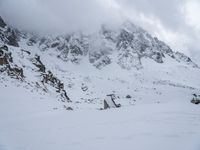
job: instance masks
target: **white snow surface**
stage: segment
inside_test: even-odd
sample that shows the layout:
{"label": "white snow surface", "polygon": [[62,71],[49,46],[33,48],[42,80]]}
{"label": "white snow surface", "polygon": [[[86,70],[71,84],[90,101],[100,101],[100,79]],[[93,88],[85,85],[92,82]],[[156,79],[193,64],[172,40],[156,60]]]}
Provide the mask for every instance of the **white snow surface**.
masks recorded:
{"label": "white snow surface", "polygon": [[[199,105],[195,105],[190,102],[193,93],[199,93],[200,85],[199,81],[200,77],[200,70],[186,65],[174,62],[167,58],[165,60],[165,64],[159,64],[149,59],[143,60],[144,69],[136,70],[123,70],[116,64],[112,64],[101,70],[96,69],[84,61],[79,65],[64,63],[52,55],[47,55],[41,58],[49,68],[67,84],[71,83],[72,87],[66,89],[69,96],[72,100],[72,103],[63,103],[57,100],[57,97],[51,92],[47,94],[29,86],[26,83],[1,75],[0,94],[0,150],[86,150],[90,149],[99,150],[105,149],[106,150],[119,150],[123,149],[130,150],[196,150],[200,150],[200,110]],[[103,100],[105,94],[115,93],[119,98],[115,101],[121,104],[121,108],[105,110],[100,110],[103,106]],[[27,77],[29,72],[29,80],[35,80],[34,72],[33,73],[29,67],[23,71]],[[80,88],[82,83],[88,86],[89,91],[83,92]],[[64,105],[73,107],[74,111],[68,111],[64,109]],[[125,98],[127,94],[133,96],[129,99]],[[18,53],[16,47],[12,53]],[[92,98],[92,102],[87,100]],[[26,65],[30,62],[27,61]]]}
{"label": "white snow surface", "polygon": [[[170,96],[159,99],[160,103],[150,102],[148,100],[153,101],[153,97],[150,96],[143,104],[136,104],[132,106],[126,107],[125,106],[119,109],[99,110],[83,110],[67,111],[59,108],[60,103],[52,99],[39,99],[40,96],[29,92],[21,88],[11,87],[10,86],[4,87],[1,86],[0,125],[0,150],[54,150],[86,150],[91,149],[100,150],[104,149],[109,150],[113,149],[118,150],[124,149],[129,150],[135,149],[142,150],[198,150],[200,149],[200,110],[198,105],[193,105],[187,101],[188,97],[184,90],[179,89],[174,93],[166,88],[166,91]],[[12,94],[7,95],[8,89],[12,91]],[[181,98],[181,96],[184,92],[185,94]]]}
{"label": "white snow surface", "polygon": [[[19,48],[9,46],[9,49],[12,53],[14,64],[23,69],[26,79],[22,81],[11,78],[4,73],[0,73],[0,150],[122,150],[200,150],[200,106],[190,103],[193,93],[200,94],[200,69],[183,62],[176,61],[167,55],[163,59],[163,63],[159,63],[149,58],[144,57],[141,59],[142,63],[142,68],[138,69],[135,68],[130,70],[122,69],[117,63],[118,58],[114,51],[110,56],[112,63],[100,69],[95,68],[89,61],[87,56],[82,56],[79,64],[63,61],[57,57],[59,52],[51,47],[45,51],[39,50],[38,45],[32,46],[27,46],[26,40],[21,39]],[[39,74],[31,61],[35,54],[39,55],[41,60],[50,71],[64,83],[66,91],[72,102],[61,102],[58,93],[50,86],[41,84]],[[103,100],[107,94],[115,94],[117,99],[115,100],[117,104],[121,104],[120,108],[101,110],[103,107]],[[88,88],[85,92],[81,89],[82,85]],[[43,91],[39,86],[45,86],[47,92]],[[20,49],[28,50],[31,54],[29,55]],[[73,111],[66,110],[67,106],[73,108]],[[127,95],[132,96],[127,99]],[[35,85],[37,81],[39,85]]]}

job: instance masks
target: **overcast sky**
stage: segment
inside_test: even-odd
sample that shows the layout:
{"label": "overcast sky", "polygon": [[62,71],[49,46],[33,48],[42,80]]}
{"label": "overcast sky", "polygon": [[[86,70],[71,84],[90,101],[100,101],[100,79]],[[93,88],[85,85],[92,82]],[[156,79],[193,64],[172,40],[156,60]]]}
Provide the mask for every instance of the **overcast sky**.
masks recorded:
{"label": "overcast sky", "polygon": [[116,25],[125,20],[130,19],[136,24],[142,27],[153,35],[158,37],[167,43],[175,50],[181,51],[191,56],[191,52],[200,51],[199,45],[200,39],[200,0],[0,0],[0,15],[10,24],[19,28],[41,30],[50,29],[56,31],[66,32],[80,30],[88,30],[92,31],[98,29],[102,23],[106,23]]}

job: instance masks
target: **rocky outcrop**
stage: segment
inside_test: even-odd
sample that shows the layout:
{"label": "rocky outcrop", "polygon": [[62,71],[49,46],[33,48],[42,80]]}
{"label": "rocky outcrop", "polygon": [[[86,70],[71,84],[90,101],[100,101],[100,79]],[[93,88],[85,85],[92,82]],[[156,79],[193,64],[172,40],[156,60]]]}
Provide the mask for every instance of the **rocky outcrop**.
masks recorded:
{"label": "rocky outcrop", "polygon": [[189,65],[193,66],[195,68],[199,68],[199,66],[193,62],[190,58],[182,53],[178,52],[176,52],[174,56],[175,59],[179,62],[184,62]]}
{"label": "rocky outcrop", "polygon": [[46,84],[51,86],[51,87],[55,88],[56,92],[61,94],[60,95],[61,97],[63,102],[71,102],[71,101],[67,94],[65,89],[64,88],[64,83],[60,82],[62,81],[60,80],[54,75],[53,74],[50,70],[46,71],[46,67],[45,66],[42,62],[39,55],[35,55],[35,56],[32,60],[31,58],[33,65],[35,65],[36,66],[38,70],[36,71],[40,73],[41,78],[41,82],[44,86]]}
{"label": "rocky outcrop", "polygon": [[0,15],[0,27],[3,28],[7,25],[6,24]]}
{"label": "rocky outcrop", "polygon": [[7,32],[6,30],[8,36],[7,37],[7,41],[8,39],[7,44],[12,46],[19,47],[18,40],[17,36],[15,31],[9,28],[8,28]]}
{"label": "rocky outcrop", "polygon": [[11,54],[8,50],[8,48],[5,44],[4,46],[0,47],[0,65],[9,65],[9,62],[12,62],[12,59]]}
{"label": "rocky outcrop", "polygon": [[1,67],[0,72],[7,72],[8,76],[13,77],[11,78],[22,79],[24,78],[23,69],[19,67],[15,64],[13,64],[13,61],[12,54],[9,50],[8,46],[4,45],[5,46],[0,47],[0,65]]}
{"label": "rocky outcrop", "polygon": [[32,59],[33,64],[39,69],[37,71],[45,73],[46,69],[45,65],[41,62],[40,57],[39,55],[36,55],[34,59]]}
{"label": "rocky outcrop", "polygon": [[11,77],[18,79],[23,79],[24,78],[23,69],[17,66],[13,67],[12,67],[9,65],[8,64],[7,71],[8,75]]}
{"label": "rocky outcrop", "polygon": [[101,69],[106,66],[110,64],[111,62],[111,60],[108,55],[103,52],[93,52],[89,54],[89,59],[90,63],[94,64],[92,65],[99,69]]}
{"label": "rocky outcrop", "polygon": [[197,105],[200,104],[200,99],[192,99],[191,102],[192,103]]}
{"label": "rocky outcrop", "polygon": [[193,95],[193,99],[192,97],[191,103],[196,104],[196,105],[200,104],[200,95],[194,94]]}
{"label": "rocky outcrop", "polygon": [[0,41],[1,41],[5,44],[11,45],[12,46],[19,47],[18,40],[18,38],[15,30],[7,26],[3,19],[0,17],[0,28],[1,26],[0,33]]}
{"label": "rocky outcrop", "polygon": [[56,92],[60,93],[63,102],[68,101],[66,102],[71,102],[71,101],[66,92],[64,88],[64,83],[63,83],[56,77],[55,77],[51,71],[47,71],[47,73],[43,73],[42,76],[42,81],[40,81],[44,84],[47,84],[55,88],[56,90]]}

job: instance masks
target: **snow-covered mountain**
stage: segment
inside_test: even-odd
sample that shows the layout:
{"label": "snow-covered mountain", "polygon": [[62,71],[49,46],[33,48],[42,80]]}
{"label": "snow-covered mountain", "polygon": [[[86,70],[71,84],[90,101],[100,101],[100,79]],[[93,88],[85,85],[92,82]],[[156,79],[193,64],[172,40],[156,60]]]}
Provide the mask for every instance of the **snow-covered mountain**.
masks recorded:
{"label": "snow-covered mountain", "polygon": [[[68,149],[73,150],[86,150],[91,149],[100,150],[104,149],[109,150],[113,149],[118,150],[124,149],[129,150],[135,149],[144,150],[189,150],[199,150],[200,124],[199,119],[200,107],[191,103],[192,94],[200,95],[200,68],[194,61],[182,53],[173,51],[168,45],[152,36],[142,29],[127,21],[117,28],[110,27],[103,24],[100,30],[92,34],[88,34],[79,32],[60,35],[40,35],[18,30],[6,24],[2,18],[0,18],[0,135],[0,150],[42,150],[46,149],[51,150],[64,150]],[[109,94],[115,94],[115,103],[122,107],[116,109],[102,110],[105,97]],[[65,110],[75,110],[71,112]]]}
{"label": "snow-covered mountain", "polygon": [[[199,89],[200,84],[197,82],[199,78],[200,70],[198,65],[194,63],[191,59],[182,53],[173,51],[170,47],[163,42],[158,40],[142,29],[127,21],[117,28],[112,28],[103,24],[101,29],[95,33],[91,34],[85,34],[80,32],[61,35],[49,35],[43,36],[32,33],[23,32],[8,26],[0,17],[0,22],[1,54],[0,58],[1,72],[1,82],[6,85],[10,85],[10,82],[15,85],[28,89],[35,93],[39,93],[41,98],[49,97],[64,102],[63,105],[75,108],[89,108],[87,107],[101,108],[104,97],[108,94],[114,94],[118,97],[118,101],[126,106],[141,102],[153,102],[162,101],[166,94],[170,94],[164,88],[181,90],[185,90],[188,96]],[[157,97],[152,99],[148,97]]]}

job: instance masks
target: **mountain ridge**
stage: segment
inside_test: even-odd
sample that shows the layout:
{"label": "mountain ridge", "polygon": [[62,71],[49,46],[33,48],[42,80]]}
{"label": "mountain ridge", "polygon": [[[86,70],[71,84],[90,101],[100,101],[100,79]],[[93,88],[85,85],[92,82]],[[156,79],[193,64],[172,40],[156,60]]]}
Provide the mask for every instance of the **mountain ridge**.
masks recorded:
{"label": "mountain ridge", "polygon": [[[117,29],[111,29],[105,25],[95,33],[88,35],[80,32],[57,36],[39,36],[35,34],[20,31],[8,26],[0,17],[0,51],[1,49],[0,62],[1,78],[8,81],[13,78],[12,82],[17,85],[21,84],[25,87],[36,93],[40,93],[41,97],[45,98],[49,95],[55,99],[64,103],[64,105],[75,108],[85,107],[84,104],[89,105],[86,107],[92,107],[99,108],[105,95],[112,93],[118,95],[120,103],[124,103],[124,105],[132,105],[136,100],[145,99],[148,94],[139,98],[138,91],[146,93],[152,92],[159,97],[160,92],[157,86],[164,85],[182,88],[186,88],[187,93],[191,93],[198,90],[198,84],[194,81],[198,78],[189,74],[191,72],[199,74],[199,66],[192,61],[189,57],[179,52],[175,52],[167,45],[163,42],[153,37],[144,30],[127,21]],[[179,79],[180,72],[186,72],[186,75]],[[194,77],[192,84],[186,81],[192,77]],[[126,100],[126,96],[132,94],[131,98]],[[5,85],[9,83],[2,81]],[[116,88],[118,85],[119,89]],[[122,88],[125,90],[120,90]]]}

